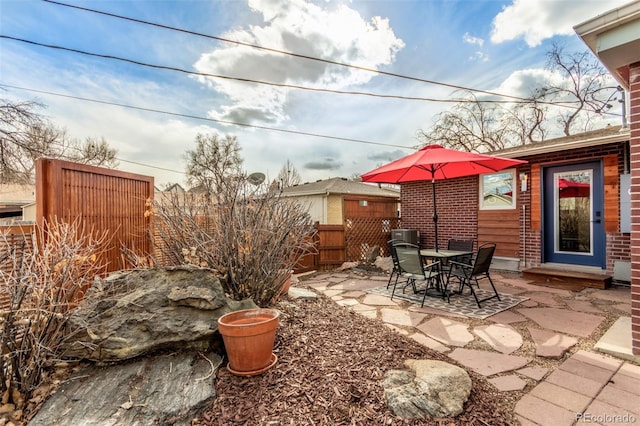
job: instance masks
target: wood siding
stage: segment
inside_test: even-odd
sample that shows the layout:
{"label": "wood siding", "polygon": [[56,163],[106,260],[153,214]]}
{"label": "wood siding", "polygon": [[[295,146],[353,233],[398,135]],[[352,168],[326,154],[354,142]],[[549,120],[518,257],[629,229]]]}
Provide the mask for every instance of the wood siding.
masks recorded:
{"label": "wood siding", "polygon": [[[396,217],[397,215],[399,200],[393,198],[350,195],[343,195],[343,206],[344,218],[360,218],[364,217],[369,218],[381,218]],[[361,201],[366,201],[366,206],[359,205]]]}
{"label": "wood siding", "polygon": [[496,249],[495,256],[502,257],[519,258],[520,254],[520,242],[521,238],[520,221],[520,214],[519,209],[512,209],[508,210],[478,210],[478,233],[477,240],[478,246],[488,242],[492,242],[496,243]]}

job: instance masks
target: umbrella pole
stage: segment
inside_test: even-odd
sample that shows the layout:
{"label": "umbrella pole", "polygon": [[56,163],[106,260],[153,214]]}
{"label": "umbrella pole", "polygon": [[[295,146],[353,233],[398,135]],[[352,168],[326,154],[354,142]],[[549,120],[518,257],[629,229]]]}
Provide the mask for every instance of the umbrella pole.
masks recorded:
{"label": "umbrella pole", "polygon": [[436,206],[436,196],[435,179],[432,179],[432,183],[433,205],[433,213],[434,231],[435,247],[436,253],[438,250],[438,225],[437,227],[438,218]]}

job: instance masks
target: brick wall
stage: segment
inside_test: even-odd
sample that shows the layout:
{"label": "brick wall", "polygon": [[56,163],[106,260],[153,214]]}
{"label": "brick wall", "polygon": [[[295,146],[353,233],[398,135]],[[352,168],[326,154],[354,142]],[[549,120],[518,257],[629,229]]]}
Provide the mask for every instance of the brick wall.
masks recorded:
{"label": "brick wall", "polygon": [[[436,181],[435,186],[437,200],[436,203],[438,216],[438,232],[439,248],[445,248],[447,243],[448,239],[458,237],[477,239],[478,189],[479,185],[477,176],[468,177],[448,180]],[[428,181],[407,183],[401,186],[401,197],[402,211],[401,222],[403,228],[416,229],[420,232],[420,244],[426,247],[435,247],[433,216],[433,201],[432,183]]]}
{"label": "brick wall", "polygon": [[633,351],[634,355],[640,355],[640,62],[630,65],[630,74],[629,78],[630,88],[630,120],[631,136],[630,141],[631,163],[631,222],[632,230],[630,238],[631,248],[631,288],[632,310],[632,339]]}

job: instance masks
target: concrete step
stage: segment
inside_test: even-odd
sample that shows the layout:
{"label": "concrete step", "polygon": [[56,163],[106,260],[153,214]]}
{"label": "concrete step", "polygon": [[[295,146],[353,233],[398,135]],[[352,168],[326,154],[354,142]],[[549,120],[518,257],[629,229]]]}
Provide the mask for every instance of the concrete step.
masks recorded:
{"label": "concrete step", "polygon": [[551,287],[576,290],[580,287],[586,287],[604,289],[611,285],[612,279],[612,275],[581,271],[575,271],[563,269],[539,267],[522,270],[522,278],[532,280],[536,284]]}

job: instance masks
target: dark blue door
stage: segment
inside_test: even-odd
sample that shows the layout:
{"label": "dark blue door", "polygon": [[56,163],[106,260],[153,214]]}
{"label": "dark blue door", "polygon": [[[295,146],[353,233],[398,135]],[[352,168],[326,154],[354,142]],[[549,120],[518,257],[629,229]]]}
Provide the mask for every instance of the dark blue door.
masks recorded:
{"label": "dark blue door", "polygon": [[605,267],[605,243],[603,202],[602,163],[598,161],[592,162],[550,167],[544,168],[543,179],[543,261],[547,262],[590,266]]}

